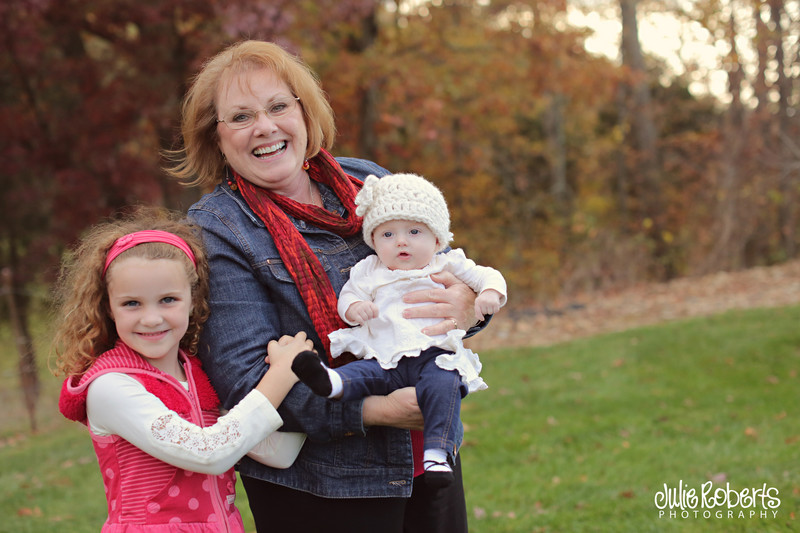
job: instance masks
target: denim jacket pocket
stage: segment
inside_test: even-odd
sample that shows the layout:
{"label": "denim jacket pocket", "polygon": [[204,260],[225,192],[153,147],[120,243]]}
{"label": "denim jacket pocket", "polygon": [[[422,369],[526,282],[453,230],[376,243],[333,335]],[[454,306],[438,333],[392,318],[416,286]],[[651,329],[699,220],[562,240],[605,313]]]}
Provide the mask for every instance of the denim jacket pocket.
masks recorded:
{"label": "denim jacket pocket", "polygon": [[[294,280],[285,265],[282,259],[277,258],[266,259],[266,269],[272,277],[279,281],[294,284]],[[326,256],[317,256],[325,272],[329,272],[331,265]]]}

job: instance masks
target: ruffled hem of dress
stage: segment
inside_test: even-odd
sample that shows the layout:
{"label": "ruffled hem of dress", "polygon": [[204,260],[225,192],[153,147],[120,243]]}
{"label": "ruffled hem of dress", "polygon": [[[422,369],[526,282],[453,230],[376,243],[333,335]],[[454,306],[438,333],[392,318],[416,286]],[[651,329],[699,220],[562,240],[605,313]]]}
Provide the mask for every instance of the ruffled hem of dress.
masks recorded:
{"label": "ruffled hem of dress", "polygon": [[479,374],[482,367],[477,354],[464,347],[462,340],[466,333],[465,330],[455,329],[448,332],[444,339],[431,337],[428,342],[419,347],[409,351],[401,351],[395,354],[388,359],[377,352],[370,346],[352,334],[352,329],[340,329],[328,335],[331,342],[331,352],[334,358],[345,352],[349,352],[359,358],[377,360],[383,369],[388,370],[396,368],[399,361],[404,357],[417,357],[423,351],[429,348],[437,347],[452,353],[447,353],[437,356],[436,361],[437,366],[446,370],[457,370],[462,378],[462,381],[470,393],[489,388]]}
{"label": "ruffled hem of dress", "polygon": [[479,375],[482,365],[477,355],[469,349],[462,346],[454,353],[447,353],[437,356],[436,361],[437,366],[446,370],[457,370],[461,376],[463,384],[467,386],[469,393],[487,389],[488,385],[484,381]]}

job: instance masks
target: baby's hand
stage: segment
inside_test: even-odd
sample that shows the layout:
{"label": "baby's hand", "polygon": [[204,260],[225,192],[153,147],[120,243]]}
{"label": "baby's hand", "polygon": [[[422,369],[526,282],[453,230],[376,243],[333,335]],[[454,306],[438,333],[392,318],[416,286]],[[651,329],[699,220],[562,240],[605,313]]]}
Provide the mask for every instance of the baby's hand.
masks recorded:
{"label": "baby's hand", "polygon": [[301,331],[294,336],[284,335],[278,340],[273,340],[268,343],[267,350],[268,354],[264,361],[272,366],[270,367],[287,368],[291,373],[291,364],[297,354],[306,350],[314,351],[313,342],[307,338],[306,332]]}
{"label": "baby's hand", "polygon": [[483,321],[486,315],[493,315],[500,309],[501,295],[499,292],[493,289],[488,289],[481,292],[475,300],[475,314],[478,320]]}
{"label": "baby's hand", "polygon": [[345,314],[345,318],[351,323],[362,325],[367,321],[378,316],[379,312],[378,308],[372,301],[357,301],[350,305]]}

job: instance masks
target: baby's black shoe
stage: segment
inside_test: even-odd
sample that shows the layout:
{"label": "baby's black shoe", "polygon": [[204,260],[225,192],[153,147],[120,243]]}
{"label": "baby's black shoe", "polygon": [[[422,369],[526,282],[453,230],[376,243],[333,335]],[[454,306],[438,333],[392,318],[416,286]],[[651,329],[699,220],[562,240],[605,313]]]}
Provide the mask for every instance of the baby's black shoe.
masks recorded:
{"label": "baby's black shoe", "polygon": [[319,357],[315,352],[306,350],[298,354],[293,361],[291,367],[293,372],[297,375],[301,382],[307,385],[315,394],[326,397],[330,396],[332,389],[332,384],[327,369],[323,364]]}
{"label": "baby's black shoe", "polygon": [[[429,460],[424,460],[423,463],[425,470],[424,476],[426,484],[434,488],[443,488],[454,482],[454,474],[449,464],[437,461]],[[439,469],[433,470],[431,469],[435,467],[440,467]],[[442,467],[446,467],[448,469],[440,468]]]}

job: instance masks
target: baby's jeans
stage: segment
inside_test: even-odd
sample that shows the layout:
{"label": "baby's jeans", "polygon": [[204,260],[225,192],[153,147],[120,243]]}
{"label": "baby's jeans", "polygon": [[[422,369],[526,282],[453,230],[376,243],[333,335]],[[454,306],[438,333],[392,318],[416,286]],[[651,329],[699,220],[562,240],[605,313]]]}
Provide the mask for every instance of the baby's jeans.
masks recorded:
{"label": "baby's jeans", "polygon": [[462,384],[461,378],[457,370],[445,370],[436,365],[435,360],[438,355],[448,352],[439,348],[433,347],[424,351],[417,357],[403,357],[394,369],[384,370],[375,359],[365,359],[352,362],[334,370],[342,377],[343,385],[342,400],[352,400],[371,395],[383,395],[407,386],[415,386],[417,398],[424,420],[424,449],[444,449],[452,460],[457,451],[456,428],[459,423],[461,399],[467,394],[467,387]]}

